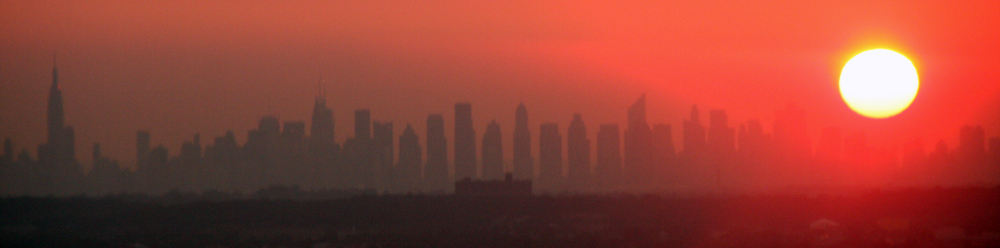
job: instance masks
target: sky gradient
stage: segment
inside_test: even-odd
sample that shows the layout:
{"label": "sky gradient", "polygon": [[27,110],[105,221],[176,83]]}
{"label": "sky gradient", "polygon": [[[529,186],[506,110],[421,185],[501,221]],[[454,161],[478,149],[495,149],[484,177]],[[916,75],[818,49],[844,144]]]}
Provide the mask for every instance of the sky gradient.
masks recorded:
{"label": "sky gradient", "polygon": [[[106,155],[124,162],[134,161],[135,131],[150,130],[153,144],[163,143],[175,155],[181,142],[200,132],[204,145],[231,128],[241,144],[262,115],[275,114],[282,120],[308,120],[321,85],[334,114],[338,143],[353,135],[353,109],[371,108],[373,120],[394,121],[396,136],[410,122],[424,143],[426,114],[443,112],[451,151],[455,102],[471,101],[477,142],[491,119],[500,122],[506,151],[510,151],[515,107],[522,100],[528,108],[534,143],[542,122],[557,122],[564,134],[574,112],[582,113],[592,141],[600,123],[625,123],[625,108],[645,92],[651,121],[672,124],[675,145],[681,148],[681,125],[694,103],[705,113],[710,109],[726,109],[732,127],[758,117],[770,133],[775,111],[790,103],[805,110],[814,142],[823,127],[839,127],[845,133],[865,131],[873,147],[893,146],[913,138],[922,138],[928,150],[941,138],[954,148],[962,124],[984,125],[988,137],[1000,135],[1000,10],[999,2],[907,1],[550,1],[516,1],[512,3],[430,1],[6,1],[0,5],[0,137],[11,137],[16,146],[32,153],[45,138],[45,109],[54,53],[58,60],[67,124],[76,128],[77,159],[89,165],[91,144],[100,142]],[[917,68],[921,86],[912,106],[897,116],[886,119],[869,119],[852,112],[842,100],[836,87],[841,68],[854,54],[882,47],[907,55]]]}

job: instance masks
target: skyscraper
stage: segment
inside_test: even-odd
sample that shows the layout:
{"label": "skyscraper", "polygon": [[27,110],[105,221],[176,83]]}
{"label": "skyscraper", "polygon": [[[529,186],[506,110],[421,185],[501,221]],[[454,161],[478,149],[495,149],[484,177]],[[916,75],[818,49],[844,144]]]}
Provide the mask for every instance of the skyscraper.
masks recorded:
{"label": "skyscraper", "polygon": [[701,158],[705,145],[705,128],[700,122],[700,115],[696,104],[691,109],[690,119],[684,121],[684,135],[683,139],[684,147],[684,153],[687,158],[696,160]]}
{"label": "skyscraper", "polygon": [[428,188],[432,190],[444,189],[450,183],[448,179],[447,142],[444,133],[444,122],[442,114],[430,114],[427,120],[427,156],[425,169],[424,173]]}
{"label": "skyscraper", "polygon": [[540,128],[539,149],[539,180],[541,184],[551,184],[559,181],[562,177],[562,137],[560,136],[557,123],[543,123]]}
{"label": "skyscraper", "polygon": [[620,147],[620,133],[618,124],[602,124],[597,135],[597,163],[595,167],[595,176],[601,183],[614,185],[619,182],[621,175],[621,165],[622,161]]}
{"label": "skyscraper", "polygon": [[396,167],[396,177],[398,181],[395,185],[399,185],[399,189],[406,191],[415,191],[417,184],[422,177],[422,152],[418,137],[410,124],[407,124],[402,134],[399,138],[399,146],[398,163]]}
{"label": "skyscraper", "polygon": [[575,187],[583,186],[583,183],[589,180],[591,175],[590,146],[590,141],[587,137],[585,124],[582,120],[582,115],[576,112],[568,128],[567,135],[567,158],[568,162],[567,169],[568,178]]}
{"label": "skyscraper", "polygon": [[496,121],[492,121],[487,127],[482,142],[482,177],[487,180],[499,180],[503,178],[503,152],[501,138],[502,137],[500,127]]}
{"label": "skyscraper", "polygon": [[473,128],[471,103],[457,103],[455,106],[455,129],[454,133],[455,141],[454,145],[455,151],[455,178],[459,179],[467,177],[472,178],[476,178],[476,165],[475,132]]}
{"label": "skyscraper", "polygon": [[314,180],[320,181],[326,174],[330,173],[335,160],[336,153],[338,152],[339,148],[335,141],[334,122],[332,110],[325,105],[325,99],[319,95],[315,101],[311,122],[311,128],[308,143],[308,156],[314,166],[316,174]]}
{"label": "skyscraper", "polygon": [[393,166],[393,145],[394,141],[393,132],[393,122],[383,122],[375,121],[373,124],[373,139],[375,158],[374,164],[379,167],[389,168]]}
{"label": "skyscraper", "polygon": [[150,142],[150,133],[147,131],[138,131],[136,135],[136,170],[140,172],[144,172],[148,170],[149,163],[150,149],[151,149]]}
{"label": "skyscraper", "polygon": [[52,73],[52,82],[49,93],[47,112],[47,138],[46,143],[40,146],[38,152],[39,161],[43,164],[52,166],[56,166],[60,170],[68,170],[75,169],[76,164],[75,155],[75,141],[73,128],[65,125],[64,120],[64,115],[63,100],[60,88],[58,82],[58,69],[54,65]]}
{"label": "skyscraper", "polygon": [[707,142],[713,157],[726,156],[735,153],[735,133],[734,129],[728,126],[728,117],[723,109],[710,110],[710,123],[707,135]]}
{"label": "skyscraper", "polygon": [[513,176],[518,179],[529,179],[534,176],[533,159],[531,155],[531,143],[530,132],[528,124],[528,114],[526,108],[523,103],[520,103],[516,109],[515,122],[515,127],[513,137]]}
{"label": "skyscraper", "polygon": [[984,129],[980,126],[971,126],[967,125],[960,128],[959,139],[959,143],[956,152],[961,158],[970,159],[978,159],[985,155],[986,142]]}
{"label": "skyscraper", "polygon": [[654,172],[651,159],[651,152],[652,144],[651,140],[652,132],[648,124],[646,117],[645,95],[643,94],[628,110],[628,125],[624,137],[624,169],[626,176],[634,182],[645,183],[654,178]]}
{"label": "skyscraper", "polygon": [[394,166],[393,149],[394,138],[393,133],[393,126],[392,122],[385,122],[373,121],[373,138],[372,142],[373,154],[373,159],[371,173],[376,185],[383,187],[390,187],[396,183],[392,172]]}

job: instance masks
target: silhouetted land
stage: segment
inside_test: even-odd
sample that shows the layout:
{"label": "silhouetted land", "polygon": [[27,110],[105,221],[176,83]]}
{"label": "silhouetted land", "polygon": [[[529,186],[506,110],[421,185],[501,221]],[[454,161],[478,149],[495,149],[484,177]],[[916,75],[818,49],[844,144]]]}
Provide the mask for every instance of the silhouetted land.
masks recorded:
{"label": "silhouetted land", "polygon": [[832,195],[684,196],[630,195],[598,195],[507,197],[470,197],[415,195],[377,195],[361,192],[346,198],[304,201],[258,199],[261,195],[227,198],[221,193],[186,195],[177,192],[159,196],[123,195],[100,198],[8,198],[0,200],[0,244],[5,247],[131,247],[136,244],[152,247],[283,247],[476,247],[997,247],[1000,243],[1000,188],[934,188],[885,191],[876,190]]}

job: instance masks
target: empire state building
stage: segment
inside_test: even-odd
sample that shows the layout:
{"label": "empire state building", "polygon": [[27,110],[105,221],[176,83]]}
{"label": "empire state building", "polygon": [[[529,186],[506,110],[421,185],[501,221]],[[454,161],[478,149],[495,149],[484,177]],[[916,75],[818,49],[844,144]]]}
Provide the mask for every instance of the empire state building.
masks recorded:
{"label": "empire state building", "polygon": [[70,166],[75,165],[74,132],[72,128],[65,126],[62,94],[58,82],[58,70],[55,65],[53,68],[53,78],[49,94],[47,113],[47,139],[46,143],[41,145],[38,152],[40,162],[44,164],[56,166]]}

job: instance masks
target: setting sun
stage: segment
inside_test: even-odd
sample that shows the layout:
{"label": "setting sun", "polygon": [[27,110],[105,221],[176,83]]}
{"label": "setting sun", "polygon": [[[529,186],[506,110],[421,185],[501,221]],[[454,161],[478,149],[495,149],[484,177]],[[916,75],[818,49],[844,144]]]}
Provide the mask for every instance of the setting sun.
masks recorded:
{"label": "setting sun", "polygon": [[893,116],[903,111],[911,104],[915,97],[919,86],[917,71],[911,62],[903,55],[887,49],[876,49],[863,52],[852,58],[844,67],[841,74],[839,86],[842,97],[849,107],[861,115],[872,118],[885,118]]}

